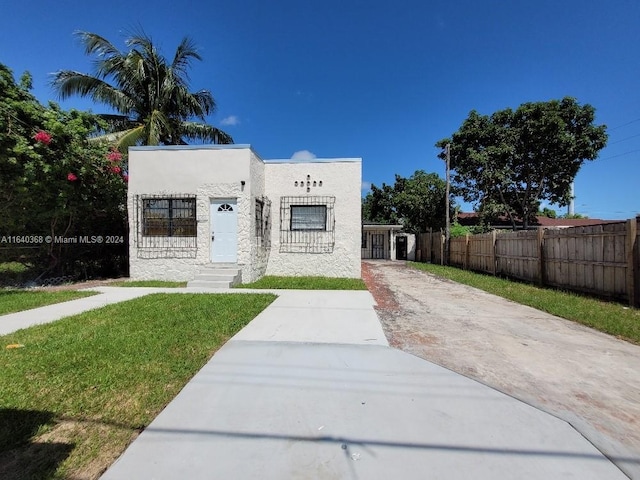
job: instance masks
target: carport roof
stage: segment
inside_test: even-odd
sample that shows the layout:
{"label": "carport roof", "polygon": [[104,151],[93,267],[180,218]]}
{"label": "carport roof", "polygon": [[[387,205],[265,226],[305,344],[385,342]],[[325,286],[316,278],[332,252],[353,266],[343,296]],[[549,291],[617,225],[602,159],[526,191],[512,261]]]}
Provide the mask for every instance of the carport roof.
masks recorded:
{"label": "carport roof", "polygon": [[369,223],[362,223],[364,224],[362,226],[364,230],[385,230],[398,231],[403,229],[402,225],[392,224],[383,224],[373,223],[367,222]]}

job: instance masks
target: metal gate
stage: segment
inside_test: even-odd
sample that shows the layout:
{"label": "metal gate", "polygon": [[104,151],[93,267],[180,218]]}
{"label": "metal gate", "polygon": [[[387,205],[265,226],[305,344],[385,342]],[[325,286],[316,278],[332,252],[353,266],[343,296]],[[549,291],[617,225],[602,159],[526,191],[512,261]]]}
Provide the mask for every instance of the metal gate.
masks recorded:
{"label": "metal gate", "polygon": [[372,259],[385,259],[384,250],[384,234],[372,234]]}

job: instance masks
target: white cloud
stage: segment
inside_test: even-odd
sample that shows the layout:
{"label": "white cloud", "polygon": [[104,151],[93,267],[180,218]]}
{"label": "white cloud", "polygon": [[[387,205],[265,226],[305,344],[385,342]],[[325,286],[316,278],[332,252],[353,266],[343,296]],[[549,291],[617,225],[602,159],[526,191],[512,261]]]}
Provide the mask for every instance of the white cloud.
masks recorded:
{"label": "white cloud", "polygon": [[235,115],[231,115],[221,120],[221,125],[226,126],[234,126],[239,124],[240,122],[239,118]]}
{"label": "white cloud", "polygon": [[311,152],[307,150],[299,150],[301,151],[297,151],[292,155],[291,160],[301,162],[310,161],[316,158],[316,155]]}
{"label": "white cloud", "polygon": [[362,191],[366,191],[371,189],[371,182],[366,181],[362,181],[361,185],[361,189]]}

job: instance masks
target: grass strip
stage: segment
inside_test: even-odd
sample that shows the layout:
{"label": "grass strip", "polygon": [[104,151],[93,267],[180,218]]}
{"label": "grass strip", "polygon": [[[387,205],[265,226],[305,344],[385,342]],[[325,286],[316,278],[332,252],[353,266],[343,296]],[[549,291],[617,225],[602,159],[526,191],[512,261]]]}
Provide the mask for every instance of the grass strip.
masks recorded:
{"label": "grass strip", "polygon": [[[232,295],[182,294],[153,294],[63,319],[54,323],[36,326],[0,337],[0,461],[0,478],[97,478],[104,469],[117,458],[136,434],[148,424],[225,342],[272,302],[277,297],[267,294]],[[21,344],[23,348],[5,349],[8,344]]]}
{"label": "grass strip", "polygon": [[487,292],[581,324],[635,343],[640,343],[640,310],[632,308],[613,302],[609,302],[569,292],[544,288],[533,285],[451,267],[432,264],[409,262],[412,267],[456,282],[474,287]]}
{"label": "grass strip", "polygon": [[362,279],[346,278],[310,277],[265,276],[255,282],[246,284],[235,285],[235,288],[270,289],[286,289],[309,290],[366,290],[367,288]]}
{"label": "grass strip", "polygon": [[187,286],[187,282],[166,281],[148,280],[141,280],[137,281],[121,281],[111,282],[106,286],[127,287],[143,287],[166,288],[182,288]]}
{"label": "grass strip", "polygon": [[17,312],[76,299],[96,295],[98,292],[64,291],[21,290],[17,289],[2,289],[0,292],[0,315]]}

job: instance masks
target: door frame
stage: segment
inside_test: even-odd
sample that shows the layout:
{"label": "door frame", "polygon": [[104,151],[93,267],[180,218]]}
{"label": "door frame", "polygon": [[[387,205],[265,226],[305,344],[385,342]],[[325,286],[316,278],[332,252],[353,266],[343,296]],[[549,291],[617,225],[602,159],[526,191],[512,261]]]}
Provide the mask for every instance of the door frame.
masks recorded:
{"label": "door frame", "polygon": [[[210,206],[209,215],[210,222],[208,236],[209,234],[209,259],[210,263],[237,263],[238,253],[238,199],[233,197],[210,197],[209,206]],[[215,235],[216,235],[214,218],[218,208],[224,204],[228,204],[232,206],[235,220],[235,243],[234,254],[227,260],[216,260],[214,254],[214,249]]]}

